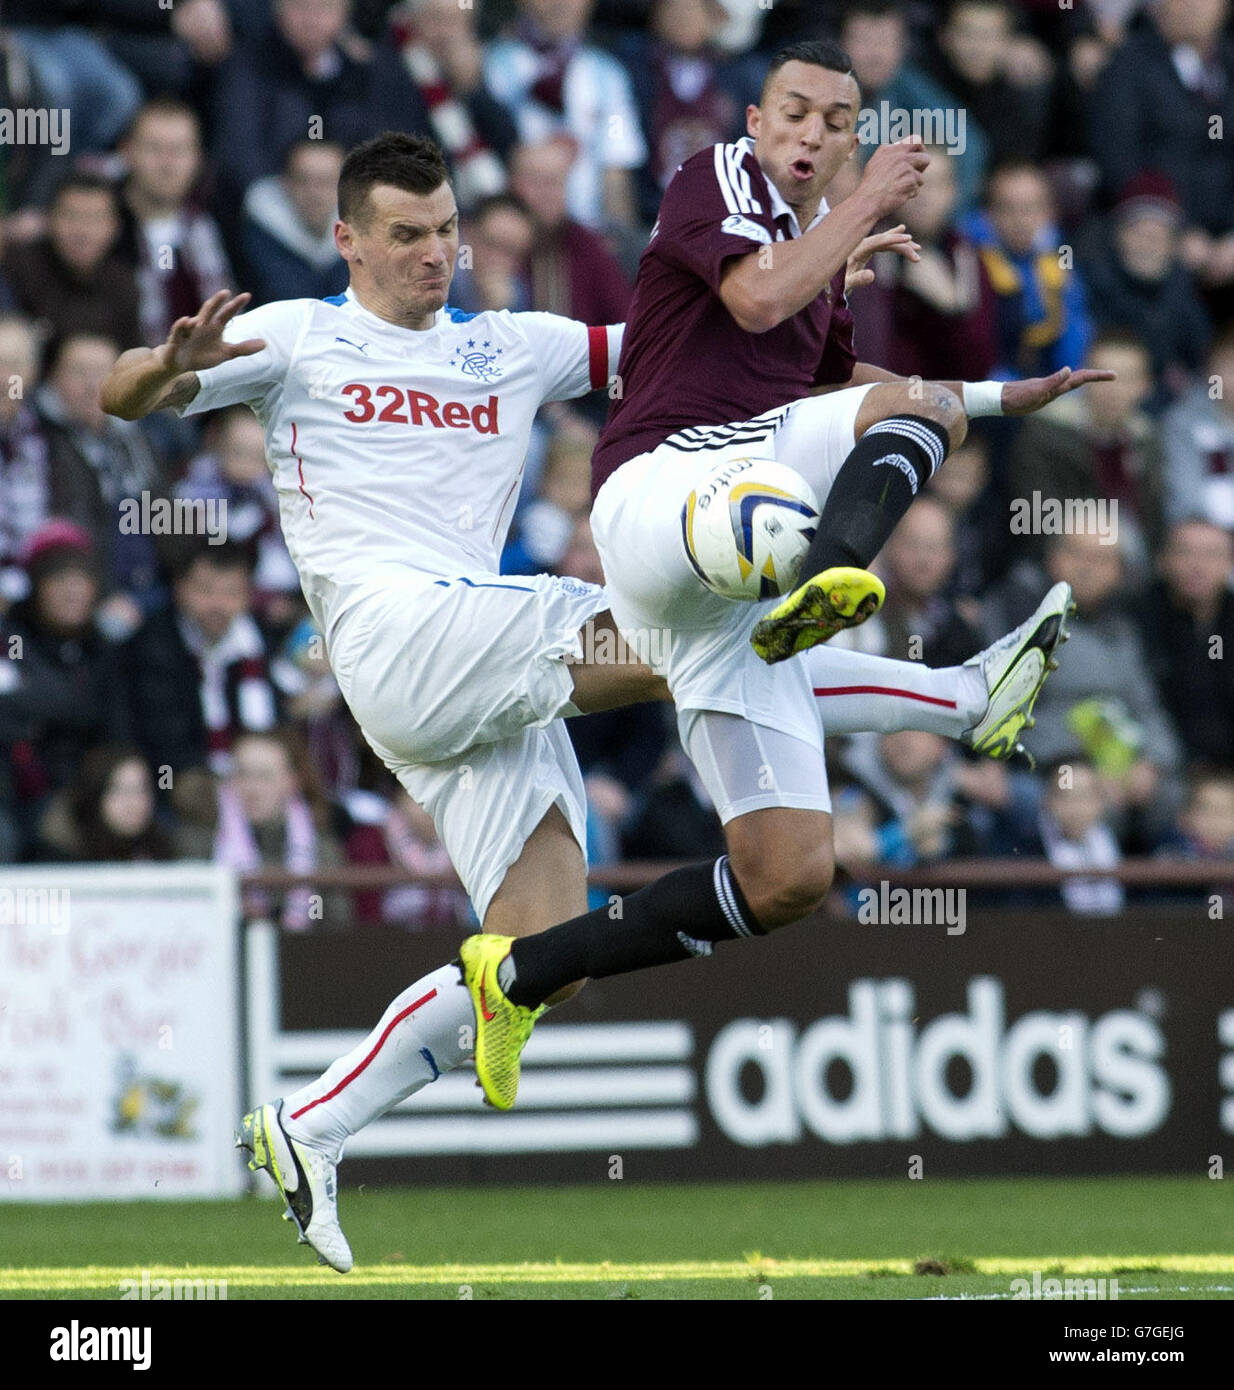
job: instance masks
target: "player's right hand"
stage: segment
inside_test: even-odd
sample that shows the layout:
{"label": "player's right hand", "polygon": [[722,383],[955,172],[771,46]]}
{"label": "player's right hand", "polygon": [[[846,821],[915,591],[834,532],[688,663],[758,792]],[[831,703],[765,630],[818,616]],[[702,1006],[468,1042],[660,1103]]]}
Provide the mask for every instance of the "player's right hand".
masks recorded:
{"label": "player's right hand", "polygon": [[167,364],[179,373],[206,369],[237,357],[251,355],[262,350],[266,345],[263,339],[249,339],[239,343],[224,342],[222,335],[227,323],[246,306],[251,298],[250,293],[242,293],[233,297],[227,288],[208,298],[195,315],[178,319],[172,326],[164,347]]}
{"label": "player's right hand", "polygon": [[923,173],[930,160],[920,137],[910,137],[895,143],[880,146],[870,158],[858,188],[872,200],[877,218],[885,217],[917,194],[923,181]]}

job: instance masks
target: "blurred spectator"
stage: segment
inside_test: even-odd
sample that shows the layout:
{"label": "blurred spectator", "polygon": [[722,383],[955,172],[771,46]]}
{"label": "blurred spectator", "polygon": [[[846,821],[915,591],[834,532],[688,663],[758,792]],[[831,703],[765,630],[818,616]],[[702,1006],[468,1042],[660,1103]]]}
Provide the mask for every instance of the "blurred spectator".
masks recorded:
{"label": "blurred spectator", "polygon": [[[414,874],[453,874],[453,869],[448,853],[438,837],[432,818],[400,787],[392,800],[381,831],[387,862]],[[381,920],[420,929],[431,926],[452,925],[462,928],[471,920],[470,904],[464,891],[459,887],[413,884],[387,890],[383,896]]]}
{"label": "blurred spectator", "polygon": [[26,560],[30,586],[29,597],[14,605],[0,624],[0,641],[5,659],[0,662],[0,787],[25,843],[29,843],[49,795],[71,783],[84,756],[94,745],[124,736],[123,710],[115,698],[117,671],[115,651],[93,626],[99,591],[97,563],[87,534],[69,522],[51,521],[33,537]]}
{"label": "blurred spectator", "polygon": [[596,325],[623,322],[634,290],[629,279],[601,237],[570,215],[566,194],[568,176],[574,156],[571,144],[563,138],[551,138],[542,143],[517,145],[511,159],[511,187],[527,207],[536,226],[530,265],[532,307]]}
{"label": "blurred spectator", "polygon": [[175,319],[194,314],[205,300],[234,281],[216,220],[191,197],[200,177],[202,158],[199,119],[191,107],[175,99],[163,96],[144,103],[120,148],[128,174],[121,191],[123,231],[119,249],[135,270],[139,292],[142,341],[150,347],[164,342]]}
{"label": "blurred spectator", "polygon": [[359,734],[331,671],[323,638],[311,618],[303,617],[286,639],[271,666],[271,674],[284,699],[286,712],[305,738],[309,756],[326,793],[335,801],[345,801],[357,788],[360,778]]}
{"label": "blurred spectator", "polygon": [[1093,93],[1090,123],[1091,148],[1109,196],[1115,196],[1141,170],[1156,170],[1168,176],[1179,189],[1186,222],[1182,243],[1184,262],[1209,286],[1229,286],[1234,280],[1234,164],[1219,131],[1234,127],[1234,42],[1223,30],[1228,13],[1227,0],[1150,0],[1145,7],[1147,21],[1130,35],[1105,68]]}
{"label": "blurred spectator", "polygon": [[1103,325],[1132,329],[1150,350],[1156,390],[1150,404],[1158,410],[1183,394],[1203,362],[1211,334],[1211,323],[1191,276],[1179,258],[1178,235],[1181,213],[1170,181],[1144,173],[1131,180],[1112,216],[1112,231],[1103,253],[1085,266],[1086,281],[1095,319]]}
{"label": "blurred spectator", "polygon": [[1221,527],[1234,528],[1234,327],[1227,328],[1214,344],[1207,363],[1208,377],[1166,413],[1164,420],[1166,509],[1170,521],[1202,514]]}
{"label": "blurred spectator", "polygon": [[115,248],[121,227],[114,189],[104,177],[74,172],[58,186],[49,210],[46,233],[29,242],[14,242],[6,248],[0,267],[11,285],[22,312],[32,318],[46,338],[57,338],[76,331],[109,337],[124,350],[142,343],[139,321],[137,281],[134,272]]}
{"label": "blurred spectator", "polygon": [[348,284],[348,269],[335,244],[333,228],[337,215],[337,184],[345,152],[337,142],[303,139],[290,146],[282,173],[255,180],[245,194],[242,236],[247,285],[255,306],[282,299],[325,298],[342,293]]}
{"label": "blurred spectator", "polygon": [[[30,209],[27,219],[42,219],[37,210],[45,206],[58,179],[63,176],[65,162],[76,130],[76,115],[67,121],[62,114],[67,108],[55,108],[62,123],[58,133],[52,126],[54,105],[39,84],[26,51],[16,34],[10,29],[0,29],[0,109],[14,112],[22,110],[46,113],[48,139],[41,142],[0,145],[0,187],[4,193],[0,205],[7,214],[19,209]],[[11,308],[6,287],[0,282],[0,308]]]}
{"label": "blurred spectator", "polygon": [[637,174],[639,216],[648,227],[656,221],[663,192],[678,166],[700,150],[722,141],[732,140],[745,133],[744,108],[726,73],[726,56],[713,45],[725,16],[720,0],[653,0],[646,31],[624,35],[617,51],[626,69],[649,147],[649,157]]}
{"label": "blurred spectator", "polygon": [[[590,226],[634,227],[637,217],[637,199],[633,174],[649,157],[627,75],[620,62],[584,38],[594,0],[519,0],[520,17],[509,33],[490,44],[485,61],[486,83],[495,96],[514,112],[519,139],[527,145],[541,145],[555,137],[564,137],[571,156],[567,163],[566,202],[571,220]],[[538,212],[538,203],[522,194],[530,207]]]}
{"label": "blurred spectator", "polygon": [[595,441],[594,431],[571,421],[551,435],[533,497],[518,511],[516,534],[503,556],[502,570],[508,573],[531,573],[572,565],[561,572],[589,580],[596,574],[595,582],[604,583],[597,558],[591,559],[594,549],[587,518],[590,511],[590,460]]}
{"label": "blurred spectator", "polygon": [[21,560],[29,542],[50,513],[51,477],[48,444],[40,421],[26,398],[37,390],[39,376],[37,343],[29,322],[16,315],[0,315],[0,534],[0,608],[28,593],[28,578]]}
{"label": "blurred spectator", "polygon": [[119,353],[109,339],[87,334],[73,334],[61,340],[52,357],[47,383],[35,394],[36,405],[48,445],[51,470],[51,508],[54,514],[77,522],[93,539],[107,596],[98,616],[105,633],[114,639],[127,637],[162,596],[154,538],[124,523],[123,504],[140,503],[142,493],[160,494],[164,491],[158,468],[140,424],[105,415],[99,403],[99,392]]}
{"label": "blurred spectator", "polygon": [[[635,859],[696,860],[724,853],[725,845],[721,824],[700,777],[678,743],[673,738],[633,806],[622,837],[626,855]],[[571,722],[571,735],[584,735],[591,719]]]}
{"label": "blurred spectator", "polygon": [[42,819],[33,857],[42,861],[73,862],[119,862],[136,863],[170,861],[175,857],[172,841],[156,820],[157,802],[150,770],[139,750],[131,744],[105,744],[86,753],[74,782],[53,797]]}
{"label": "blurred spectator", "polygon": [[1234,768],[1234,605],[1234,535],[1200,518],[1174,523],[1159,557],[1160,579],[1141,608],[1143,644],[1163,702],[1175,725],[1190,758]]}
{"label": "blurred spectator", "polygon": [[[43,105],[71,112],[72,142],[74,153],[108,151],[131,119],[141,99],[141,85],[131,70],[109,52],[106,42],[94,26],[113,18],[116,10],[134,11],[136,7],[121,0],[93,0],[89,6],[78,0],[4,0],[3,22],[31,67]],[[149,7],[155,19],[167,24],[171,14]]]}
{"label": "blurred spectator", "polygon": [[1150,675],[1149,660],[1138,629],[1119,601],[1125,566],[1117,539],[1091,530],[1049,537],[1045,574],[1019,566],[986,601],[987,631],[1001,632],[1029,615],[1050,582],[1069,581],[1079,610],[1070,623],[1070,636],[1060,666],[1043,688],[1036,705],[1031,747],[1040,763],[1088,757],[1102,776],[1118,820],[1119,835],[1138,836],[1140,849],[1155,836],[1176,807],[1181,749]]}
{"label": "blurred spectator", "polygon": [[301,606],[299,580],[280,528],[277,494],[266,459],[264,430],[248,406],[239,404],[212,414],[207,429],[207,450],[190,462],[184,479],[173,489],[176,497],[217,502],[226,518],[226,538],[245,547],[254,557],[253,584],[255,606],[268,624],[284,628],[293,621]]}
{"label": "blurred spectator", "polygon": [[[1119,843],[1109,823],[1109,810],[1102,781],[1092,764],[1080,758],[1053,764],[1043,775],[1044,792],[1036,826],[1038,843],[1025,845],[1025,853],[1043,854],[1053,866],[1064,869],[1112,868],[1123,860]],[[1070,911],[1079,915],[1113,915],[1123,910],[1125,895],[1123,884],[1112,878],[1075,878],[1067,878],[1060,887],[1062,901]]]}
{"label": "blurred spectator", "polygon": [[339,142],[345,149],[389,129],[428,135],[428,114],[419,93],[393,49],[384,45],[362,53],[346,34],[350,0],[272,0],[274,26],[260,42],[236,49],[219,69],[213,95],[213,152],[224,180],[224,193],[239,206],[245,190],[255,179],[279,172],[288,149],[306,136]]}
{"label": "blurred spectator", "polygon": [[1053,64],[1046,49],[1032,37],[1016,34],[1016,11],[1006,0],[952,0],[937,36],[937,48],[930,66],[934,78],[966,108],[969,120],[977,122],[989,141],[989,159],[994,165],[1013,158],[1038,159],[1042,153],[1048,118]]}
{"label": "blurred spectator", "polygon": [[942,502],[931,496],[920,496],[901,521],[878,556],[877,568],[886,581],[886,599],[878,614],[866,623],[878,623],[882,633],[878,653],[897,659],[920,660],[931,666],[951,666],[961,664],[983,647],[979,628],[945,595],[955,563],[952,515]]}
{"label": "blurred spectator", "polygon": [[463,210],[470,210],[480,199],[503,190],[507,178],[502,164],[517,138],[512,113],[489,92],[484,82],[484,50],[475,33],[475,8],[450,0],[405,0],[391,14],[394,41],[427,109],[431,133],[443,149],[451,168],[456,199]]}
{"label": "blurred spectator", "polygon": [[854,312],[862,326],[863,353],[890,371],[927,380],[980,380],[988,378],[995,362],[995,297],[976,247],[953,228],[956,202],[955,163],[943,148],[933,147],[920,191],[895,212],[921,246],[920,259],[914,263],[892,254],[875,257],[875,283],[853,291]]}
{"label": "blurred spectator", "polygon": [[[217,788],[217,820],[215,826],[181,825],[175,837],[180,858],[211,859],[244,874],[267,868],[302,874],[339,867],[345,862],[341,846],[327,826],[328,809],[300,740],[289,729],[273,729],[265,733],[244,733],[235,740],[233,771]],[[250,888],[243,893],[244,912],[250,917],[271,916],[286,930],[306,931],[320,923],[330,931],[346,930],[352,920],[349,895],[338,891],[323,893],[302,887],[283,893]]]}
{"label": "blurred spectator", "polygon": [[843,758],[844,766],[874,800],[878,840],[885,862],[907,865],[975,854],[980,848],[957,777],[960,759],[957,747],[939,735],[920,731],[902,731],[891,734],[853,734]]}
{"label": "blurred spectator", "polygon": [[962,446],[953,450],[928,484],[924,494],[942,503],[951,516],[955,560],[949,589],[954,595],[967,597],[981,594],[990,582],[1002,576],[1008,566],[1007,518],[990,483],[989,438],[971,424]]}
{"label": "blurred spectator", "polygon": [[[1189,776],[1187,798],[1178,816],[1176,833],[1162,846],[1164,852],[1190,859],[1234,860],[1234,771],[1227,767],[1220,768],[1197,766]],[[1232,885],[1226,884],[1223,891],[1229,892]]]}
{"label": "blurred spectator", "polygon": [[1064,264],[1050,184],[1043,173],[1031,163],[1016,162],[994,169],[987,184],[985,211],[963,222],[961,228],[976,241],[997,300],[997,377],[1025,377],[1049,374],[1063,366],[1077,366],[1083,359],[1091,334],[1083,283],[1077,272]]}
{"label": "blurred spectator", "polygon": [[[859,0],[845,11],[840,33],[840,45],[849,55],[860,87],[863,119],[894,112],[930,112],[933,119],[954,123],[956,137],[954,159],[958,206],[963,212],[976,205],[989,154],[987,136],[975,121],[969,120],[962,102],[909,61],[909,33],[906,13],[895,0]],[[879,139],[859,138],[856,157],[863,164],[886,137],[879,121]]]}
{"label": "blurred spectator", "polygon": [[233,743],[244,732],[266,732],[277,723],[279,701],[270,676],[266,643],[251,613],[251,562],[247,551],[233,541],[215,545],[197,543],[178,557],[173,577],[171,604],[151,614],[121,650],[132,727],[145,754],[162,779],[164,767],[173,772],[172,801],[180,814],[192,814],[203,783],[201,773],[208,768],[223,773],[230,767]]}
{"label": "blurred spectator", "polygon": [[464,265],[460,256],[450,294],[451,303],[467,312],[477,313],[492,310],[523,311],[531,307],[530,283],[525,268],[535,240],[535,225],[522,199],[511,193],[499,193],[482,200],[465,222],[464,243],[471,248],[470,264]]}
{"label": "blurred spectator", "polygon": [[[1141,584],[1148,579],[1151,552],[1160,542],[1164,530],[1162,490],[1163,450],[1160,427],[1144,410],[1152,392],[1148,352],[1135,334],[1114,330],[1097,335],[1083,365],[1116,373],[1116,379],[1064,396],[1047,409],[1024,420],[1011,449],[1009,487],[1014,503],[1032,504],[1025,514],[1045,516],[1035,506],[1072,499],[1094,499],[1110,510],[1132,578]],[[1044,553],[1046,537],[1035,530],[1027,535],[1013,527],[1017,551],[1039,559]]]}

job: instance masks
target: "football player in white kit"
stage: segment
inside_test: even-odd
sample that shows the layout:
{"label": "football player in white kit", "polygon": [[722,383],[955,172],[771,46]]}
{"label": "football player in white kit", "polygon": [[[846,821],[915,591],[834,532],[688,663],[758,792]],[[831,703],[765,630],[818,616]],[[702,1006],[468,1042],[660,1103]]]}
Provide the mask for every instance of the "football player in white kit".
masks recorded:
{"label": "football player in white kit", "polygon": [[[102,391],[105,410],[131,420],[167,407],[188,415],[246,401],[262,421],[286,539],[340,687],[367,740],[434,820],[486,933],[509,937],[539,932],[586,909],[585,800],[581,776],[560,717],[667,696],[665,684],[621,645],[583,641],[588,623],[613,630],[604,589],[567,578],[501,576],[499,558],[517,499],[531,421],[543,401],[577,396],[608,382],[620,352],[621,326],[591,327],[546,313],[461,313],[446,306],[458,245],[457,211],[441,154],[430,141],[389,133],[351,151],[341,173],[336,241],[352,272],[347,293],[327,301],[287,300],[242,313],[249,296],[221,292],[174,326],[165,345],[124,353]],[[337,1218],[335,1169],[346,1137],[470,1056],[476,1013],[453,962],[404,989],[363,1042],[301,1091],[246,1115],[240,1139],[279,1186],[301,1239],[340,1272],[353,1261]],[[803,655],[831,733],[918,728],[967,739],[997,713],[991,685],[1006,638],[962,667],[939,669],[823,647]],[[597,663],[582,654],[603,649],[618,657]]]}

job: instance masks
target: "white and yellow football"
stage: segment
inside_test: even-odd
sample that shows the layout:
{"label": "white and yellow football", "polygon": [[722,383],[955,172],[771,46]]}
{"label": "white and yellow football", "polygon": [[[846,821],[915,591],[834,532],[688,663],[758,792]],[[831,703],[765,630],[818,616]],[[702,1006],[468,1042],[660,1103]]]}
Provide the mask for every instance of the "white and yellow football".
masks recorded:
{"label": "white and yellow football", "polygon": [[735,456],[715,466],[688,496],[682,511],[682,535],[687,556],[700,581],[724,598],[750,602],[779,596],[792,591],[818,521],[818,500],[810,483],[796,471],[772,459]]}

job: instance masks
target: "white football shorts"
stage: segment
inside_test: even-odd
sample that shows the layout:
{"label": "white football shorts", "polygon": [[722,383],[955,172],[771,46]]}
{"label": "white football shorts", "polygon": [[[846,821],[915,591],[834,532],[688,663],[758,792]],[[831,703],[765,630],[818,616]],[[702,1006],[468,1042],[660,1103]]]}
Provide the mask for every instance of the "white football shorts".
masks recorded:
{"label": "white football shorts", "polygon": [[[823,730],[805,663],[791,659],[769,667],[748,644],[753,627],[777,600],[750,603],[725,599],[705,587],[692,568],[684,548],[682,514],[685,501],[704,473],[727,459],[745,455],[774,459],[797,470],[811,483],[822,506],[840,466],[855,445],[855,419],[869,385],[795,401],[753,419],[723,426],[686,428],[616,469],[597,494],[591,518],[613,615],[626,640],[667,680],[676,705],[681,739],[723,820],[771,805],[831,810],[823,753]],[[715,714],[734,716],[779,737],[740,737],[732,719],[716,719]],[[737,762],[754,762],[740,773]]]}
{"label": "white football shorts", "polygon": [[507,871],[549,808],[558,804],[585,854],[586,801],[581,773],[561,716],[572,713],[572,679],[566,657],[583,655],[578,633],[588,620],[609,607],[605,589],[570,578],[476,574],[445,580],[408,571],[389,574],[379,587],[352,601],[332,626],[328,644],[332,668],[347,703],[371,747],[407,790],[430,814],[481,922]]}

